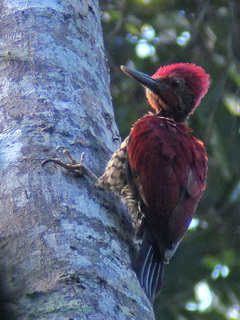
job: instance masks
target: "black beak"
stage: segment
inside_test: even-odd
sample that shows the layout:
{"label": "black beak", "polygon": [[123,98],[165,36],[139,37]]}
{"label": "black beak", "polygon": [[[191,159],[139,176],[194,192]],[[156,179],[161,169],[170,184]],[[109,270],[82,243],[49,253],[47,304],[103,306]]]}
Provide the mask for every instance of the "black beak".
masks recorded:
{"label": "black beak", "polygon": [[128,75],[132,77],[145,87],[156,93],[160,94],[164,89],[164,84],[160,83],[156,80],[145,74],[135,70],[132,70],[125,66],[121,66],[121,70],[127,74]]}

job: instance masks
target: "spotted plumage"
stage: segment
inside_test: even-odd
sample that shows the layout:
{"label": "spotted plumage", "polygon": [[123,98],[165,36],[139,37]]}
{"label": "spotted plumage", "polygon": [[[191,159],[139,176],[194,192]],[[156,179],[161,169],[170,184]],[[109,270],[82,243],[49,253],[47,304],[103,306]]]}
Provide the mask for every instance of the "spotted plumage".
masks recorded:
{"label": "spotted plumage", "polygon": [[138,199],[130,186],[128,182],[128,176],[127,174],[128,168],[127,149],[129,138],[128,136],[121,144],[119,148],[115,151],[108,162],[105,170],[103,175],[99,177],[95,185],[99,188],[109,190],[113,192],[118,196],[122,198],[122,201],[126,203],[128,210],[131,215],[133,219],[133,223],[135,226],[137,231],[140,224],[142,220],[142,216],[139,199]]}
{"label": "spotted plumage", "polygon": [[114,152],[107,165],[104,173],[97,181],[96,186],[103,189],[107,189],[113,191],[116,195],[121,196],[123,188],[125,187],[127,183],[126,174],[127,152],[126,148],[128,140],[128,138],[126,138],[121,144],[119,148]]}

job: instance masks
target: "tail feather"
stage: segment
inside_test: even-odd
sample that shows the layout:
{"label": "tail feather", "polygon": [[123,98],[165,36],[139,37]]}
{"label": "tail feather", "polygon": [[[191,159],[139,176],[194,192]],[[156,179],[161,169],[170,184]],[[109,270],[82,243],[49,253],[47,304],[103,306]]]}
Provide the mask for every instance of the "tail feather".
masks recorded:
{"label": "tail feather", "polygon": [[139,279],[140,283],[144,290],[148,298],[153,301],[156,295],[160,292],[162,285],[163,281],[164,269],[164,262],[155,244],[150,241],[148,236],[145,232],[143,239],[141,247],[138,254],[135,269],[137,275]]}

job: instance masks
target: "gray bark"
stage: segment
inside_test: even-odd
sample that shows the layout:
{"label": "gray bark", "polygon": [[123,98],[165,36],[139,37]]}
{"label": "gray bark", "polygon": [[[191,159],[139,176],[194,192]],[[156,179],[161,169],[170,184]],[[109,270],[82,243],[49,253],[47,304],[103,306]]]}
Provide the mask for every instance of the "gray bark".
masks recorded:
{"label": "gray bark", "polygon": [[96,190],[91,183],[84,178],[78,178],[51,164],[42,169],[41,164],[42,160],[56,155],[53,150],[58,146],[67,147],[76,158],[85,151],[88,166],[98,175],[102,173],[110,154],[119,146],[119,136],[114,120],[109,90],[109,81],[101,31],[99,10],[97,1],[92,0],[76,1],[69,0],[27,1],[5,1],[0,4],[0,213],[0,279],[1,319],[119,319],[154,319],[152,309],[141,289],[131,266],[131,250],[132,232],[125,210],[114,196]]}

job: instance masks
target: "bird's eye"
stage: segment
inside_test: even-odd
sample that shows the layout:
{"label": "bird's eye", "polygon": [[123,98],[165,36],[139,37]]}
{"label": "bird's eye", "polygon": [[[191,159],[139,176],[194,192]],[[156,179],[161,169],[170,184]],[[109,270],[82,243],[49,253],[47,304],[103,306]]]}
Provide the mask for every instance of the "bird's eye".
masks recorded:
{"label": "bird's eye", "polygon": [[176,89],[182,85],[183,83],[182,79],[178,78],[172,78],[170,82],[171,87],[174,89]]}

